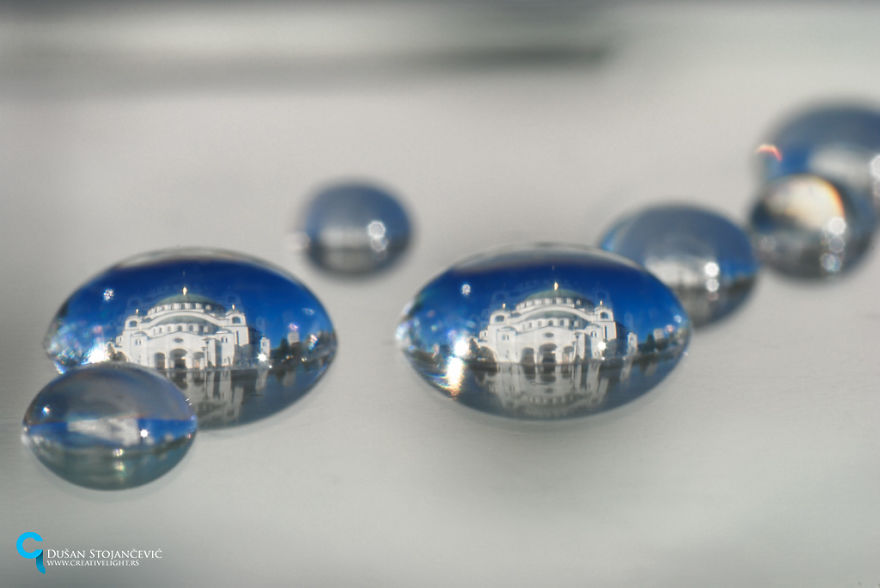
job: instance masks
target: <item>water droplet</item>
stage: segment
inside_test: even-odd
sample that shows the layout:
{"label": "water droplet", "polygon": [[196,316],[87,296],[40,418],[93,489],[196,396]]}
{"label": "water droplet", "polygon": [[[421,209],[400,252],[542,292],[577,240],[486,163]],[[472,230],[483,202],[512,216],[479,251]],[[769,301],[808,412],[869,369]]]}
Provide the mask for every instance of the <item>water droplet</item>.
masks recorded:
{"label": "water droplet", "polygon": [[473,408],[504,416],[532,419],[551,419],[579,416],[613,408],[643,394],[666,376],[686,349],[690,335],[690,321],[674,294],[646,270],[621,257],[595,249],[553,245],[539,245],[487,253],[457,264],[427,284],[407,307],[396,334],[406,356],[420,375],[451,398]]}
{"label": "water droplet", "polygon": [[[281,410],[302,396],[326,370],[335,354],[336,338],[332,322],[318,299],[302,284],[285,271],[258,260],[236,254],[211,250],[174,249],[137,256],[110,268],[77,289],[56,313],[45,339],[46,350],[60,371],[76,366],[107,361],[125,361],[159,370],[181,388],[196,410],[202,428],[229,426],[247,423]],[[103,295],[109,288],[115,292],[109,300]]]}
{"label": "water droplet", "polygon": [[350,274],[371,272],[386,267],[395,261],[407,247],[411,236],[411,228],[408,215],[399,202],[385,190],[364,183],[344,183],[331,186],[319,192],[307,207],[305,213],[302,242],[311,260],[325,269]]}
{"label": "water droplet", "polygon": [[761,158],[763,177],[768,180],[792,174],[809,173],[829,178],[846,187],[852,192],[852,197],[880,198],[880,109],[865,105],[844,104],[828,104],[802,111],[782,123],[758,150]]}
{"label": "water droplet", "polygon": [[762,259],[774,268],[787,274],[803,277],[819,277],[836,274],[846,269],[862,257],[872,237],[876,222],[876,211],[865,198],[853,198],[850,191],[840,185],[814,175],[801,174],[783,177],[765,186],[751,213],[750,224],[756,246]]}
{"label": "water droplet", "polygon": [[128,364],[102,364],[73,370],[55,379],[39,392],[27,410],[23,421],[25,441],[43,463],[55,473],[73,483],[96,489],[123,489],[147,483],[163,475],[181,460],[194,439],[197,427],[196,416],[179,389],[166,379],[152,371]]}
{"label": "water droplet", "polygon": [[751,290],[758,270],[758,264],[748,236],[742,229],[721,215],[701,208],[687,205],[667,205],[652,207],[618,221],[601,239],[601,248],[622,255],[644,266],[675,292],[695,325],[703,325],[724,317],[744,301]]}

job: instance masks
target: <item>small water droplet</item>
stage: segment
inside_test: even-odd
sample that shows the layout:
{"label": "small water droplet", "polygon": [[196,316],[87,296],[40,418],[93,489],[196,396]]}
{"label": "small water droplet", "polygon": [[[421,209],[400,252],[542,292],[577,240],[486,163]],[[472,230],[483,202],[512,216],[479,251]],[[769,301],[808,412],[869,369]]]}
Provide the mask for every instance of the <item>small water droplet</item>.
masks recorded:
{"label": "small water droplet", "polygon": [[690,205],[665,205],[648,208],[618,221],[603,237],[600,242],[603,249],[622,255],[644,266],[675,292],[695,325],[704,325],[728,315],[746,299],[753,286],[758,268],[758,264],[748,236],[741,228],[717,213]]}
{"label": "small water droplet", "polygon": [[[537,245],[487,253],[457,264],[425,285],[409,304],[396,332],[399,343],[417,372],[431,384],[458,402],[479,410],[510,417],[532,419],[552,419],[579,416],[613,408],[645,393],[667,375],[686,349],[690,335],[690,323],[674,294],[646,270],[621,257],[595,249],[548,245]],[[468,296],[462,296],[462,283],[470,285]]]}
{"label": "small water droplet", "polygon": [[781,124],[758,150],[761,155],[761,174],[766,181],[792,174],[810,173],[831,179],[849,189],[854,197],[873,198],[880,206],[880,109],[865,104],[829,103],[797,112]]}
{"label": "small water droplet", "polygon": [[39,392],[27,410],[23,421],[25,441],[40,460],[55,473],[73,483],[96,489],[123,489],[147,483],[163,475],[181,460],[195,437],[197,425],[195,414],[180,390],[166,379],[149,370],[128,364],[104,364],[73,370],[55,379]]}
{"label": "small water droplet", "polygon": [[320,191],[306,208],[299,240],[313,262],[328,270],[351,274],[372,272],[392,264],[406,248],[411,238],[411,226],[407,213],[397,199],[388,192],[375,186],[363,183],[343,183],[333,185]]}
{"label": "small water droplet", "polygon": [[[110,268],[74,291],[57,313],[45,338],[45,348],[59,370],[106,361],[125,361],[159,370],[182,389],[198,413],[202,429],[248,423],[281,410],[301,397],[323,374],[335,355],[336,339],[332,322],[318,299],[290,274],[267,263],[233,253],[210,250],[174,249],[137,256]],[[110,288],[115,294],[108,301],[98,294]]]}
{"label": "small water droplet", "polygon": [[863,256],[871,240],[876,224],[876,213],[871,203],[863,198],[854,198],[847,188],[816,175],[800,174],[780,178],[765,186],[751,212],[750,225],[759,255],[769,265],[786,274],[803,277],[819,277],[838,274],[850,267]]}

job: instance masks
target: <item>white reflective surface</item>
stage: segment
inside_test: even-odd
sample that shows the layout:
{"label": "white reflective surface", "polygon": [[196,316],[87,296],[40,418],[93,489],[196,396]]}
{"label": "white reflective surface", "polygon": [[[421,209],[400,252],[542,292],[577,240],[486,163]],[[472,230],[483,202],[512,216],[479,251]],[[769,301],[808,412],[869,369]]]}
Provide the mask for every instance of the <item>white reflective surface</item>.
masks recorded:
{"label": "white reflective surface", "polygon": [[[619,214],[668,197],[687,197],[743,220],[756,189],[750,156],[777,118],[816,96],[880,96],[877,68],[879,7],[865,4],[689,4],[612,6],[602,13],[611,43],[601,58],[512,66],[419,69],[365,74],[307,75],[321,68],[233,68],[231,83],[217,67],[195,80],[176,69],[90,66],[88,53],[0,57],[0,244],[4,279],[0,281],[0,468],[0,570],[5,584],[26,586],[161,585],[333,585],[864,586],[880,583],[880,478],[876,342],[880,257],[872,251],[862,265],[837,283],[806,285],[763,274],[749,303],[734,319],[694,335],[687,357],[654,394],[594,418],[551,425],[506,421],[465,409],[439,396],[413,372],[393,341],[402,305],[430,277],[473,251],[512,241],[593,241]],[[69,485],[46,471],[20,443],[20,420],[31,398],[55,373],[40,347],[45,328],[61,301],[86,278],[129,254],[180,244],[234,249],[282,264],[310,286],[333,317],[341,345],[332,370],[300,403],[249,427],[200,433],[198,442],[176,469],[154,483],[110,496]],[[285,250],[283,235],[307,194],[319,184],[344,174],[384,178],[405,194],[419,231],[405,260],[386,274],[354,284],[321,273]],[[11,547],[19,532],[40,532],[46,548],[163,549],[164,558],[132,569],[50,569],[44,578]],[[250,24],[253,39],[283,38],[289,18],[266,13],[263,28]],[[162,19],[110,13],[95,30],[110,32]],[[185,38],[188,28],[168,25],[172,40]]]}

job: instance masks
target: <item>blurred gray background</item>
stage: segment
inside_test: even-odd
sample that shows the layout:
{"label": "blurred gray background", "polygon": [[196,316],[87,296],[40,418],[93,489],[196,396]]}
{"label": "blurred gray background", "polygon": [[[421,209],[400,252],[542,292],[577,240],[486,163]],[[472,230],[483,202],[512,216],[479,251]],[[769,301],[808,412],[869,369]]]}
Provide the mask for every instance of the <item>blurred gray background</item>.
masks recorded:
{"label": "blurred gray background", "polygon": [[[865,3],[421,3],[227,4],[87,4],[0,7],[0,309],[0,584],[7,586],[277,585],[316,586],[874,586],[880,584],[880,444],[877,346],[880,257],[873,251],[856,271],[833,283],[794,283],[765,271],[743,311],[713,328],[697,332],[680,367],[648,396],[607,414],[559,423],[523,423],[480,414],[448,401],[417,377],[392,338],[401,308],[427,280],[461,257],[501,243],[542,240],[592,243],[618,214],[667,199],[692,200],[743,220],[757,187],[752,154],[766,131],[792,110],[821,99],[879,99],[880,5]],[[30,400],[55,374],[40,345],[49,320],[67,295],[89,277],[129,255],[179,244],[234,249],[284,265],[324,301],[339,331],[340,353],[324,379],[301,401],[268,419],[236,429],[202,432],[180,466],[153,484],[121,492],[96,492],[68,484],[44,469],[20,442],[20,421]],[[342,177],[373,178],[395,189],[411,210],[418,234],[410,252],[395,268],[371,279],[348,281],[322,274],[290,249],[289,233],[313,188]],[[133,568],[51,568],[45,577],[15,553],[14,541],[23,530],[39,532],[46,548],[162,548],[165,558]]]}

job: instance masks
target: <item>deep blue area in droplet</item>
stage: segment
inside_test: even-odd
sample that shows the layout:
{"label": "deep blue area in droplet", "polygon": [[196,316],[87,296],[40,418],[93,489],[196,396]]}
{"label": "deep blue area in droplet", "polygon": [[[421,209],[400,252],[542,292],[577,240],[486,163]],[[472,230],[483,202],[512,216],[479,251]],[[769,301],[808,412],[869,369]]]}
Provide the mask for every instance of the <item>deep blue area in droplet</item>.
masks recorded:
{"label": "deep blue area in droplet", "polygon": [[320,191],[306,208],[304,230],[308,240],[308,252],[311,259],[320,266],[336,271],[356,273],[372,271],[388,265],[394,261],[407,246],[411,237],[411,224],[407,213],[397,199],[385,190],[370,184],[356,182],[335,184]]}
{"label": "deep blue area in droplet", "polygon": [[195,436],[197,424],[195,413],[182,394],[171,382],[152,371],[129,364],[108,364],[73,369],[51,382],[36,396],[27,410],[23,422],[25,440],[40,460],[55,473],[76,484],[99,489],[115,489],[126,488],[149,482],[167,472],[182,458]]}
{"label": "deep blue area in droplet", "polygon": [[158,369],[182,387],[199,413],[203,428],[241,424],[277,412],[303,395],[324,372],[335,354],[336,340],[333,324],[320,301],[306,287],[286,272],[261,261],[225,252],[206,250],[167,250],[124,261],[88,281],[71,295],[57,313],[45,338],[46,351],[61,371],[81,365],[119,359]]}
{"label": "deep blue area in droplet", "polygon": [[721,215],[698,207],[682,204],[650,207],[626,217],[616,223],[600,240],[600,246],[604,249],[624,256],[647,268],[676,293],[695,324],[700,325],[722,318],[742,303],[750,291],[758,270],[758,263],[749,238],[745,231]]}
{"label": "deep blue area in droplet", "polygon": [[491,252],[458,264],[432,280],[417,293],[398,326],[398,340],[417,372],[443,392],[468,406],[506,416],[526,418],[565,418],[612,408],[644,393],[664,377],[686,349],[691,327],[684,309],[671,291],[648,272],[623,258],[594,249],[555,246],[535,246]]}

